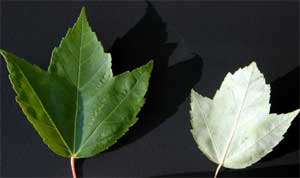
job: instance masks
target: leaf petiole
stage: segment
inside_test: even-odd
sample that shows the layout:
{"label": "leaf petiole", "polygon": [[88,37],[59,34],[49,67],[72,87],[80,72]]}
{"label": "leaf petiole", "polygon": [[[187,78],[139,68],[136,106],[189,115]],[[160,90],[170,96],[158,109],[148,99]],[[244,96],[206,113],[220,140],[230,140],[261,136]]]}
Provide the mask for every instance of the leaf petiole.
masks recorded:
{"label": "leaf petiole", "polygon": [[71,162],[71,166],[73,178],[77,178],[76,173],[75,161],[75,157],[71,157],[70,162]]}
{"label": "leaf petiole", "polygon": [[214,178],[217,178],[219,172],[222,167],[222,164],[219,164],[215,172]]}

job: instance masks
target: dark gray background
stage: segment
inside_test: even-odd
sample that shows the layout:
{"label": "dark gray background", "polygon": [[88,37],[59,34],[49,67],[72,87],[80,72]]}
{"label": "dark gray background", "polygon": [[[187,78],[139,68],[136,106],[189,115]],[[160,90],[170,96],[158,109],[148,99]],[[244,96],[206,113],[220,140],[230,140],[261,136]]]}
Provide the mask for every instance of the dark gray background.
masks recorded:
{"label": "dark gray background", "polygon": [[[257,62],[260,69],[264,74],[268,83],[272,83],[271,110],[278,113],[286,112],[299,108],[299,30],[298,3],[262,2],[151,2],[107,2],[76,3],[66,2],[59,3],[49,2],[1,2],[1,47],[16,54],[45,69],[47,68],[53,47],[57,46],[69,27],[75,22],[82,5],[86,5],[88,18],[92,27],[107,50],[112,53],[114,74],[143,64],[152,58],[156,61],[147,103],[139,115],[140,120],[118,143],[105,152],[94,157],[77,161],[79,175],[86,177],[153,177],[157,176],[178,177],[211,177],[216,166],[199,151],[190,133],[188,93],[192,87],[201,94],[212,97],[227,72],[249,64],[253,59]],[[14,99],[15,94],[8,80],[6,68],[2,59],[1,62],[1,169],[1,177],[70,177],[69,160],[59,157],[49,150],[27,120]],[[275,150],[264,159],[244,170],[224,170],[220,175],[235,177],[272,177],[299,176],[299,116],[292,124],[285,138]]]}

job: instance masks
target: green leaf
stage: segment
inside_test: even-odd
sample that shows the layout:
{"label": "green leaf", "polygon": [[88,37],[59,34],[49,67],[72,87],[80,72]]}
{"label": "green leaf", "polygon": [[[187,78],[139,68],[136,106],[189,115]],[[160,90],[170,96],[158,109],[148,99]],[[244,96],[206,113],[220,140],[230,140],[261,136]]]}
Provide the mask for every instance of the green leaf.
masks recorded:
{"label": "green leaf", "polygon": [[296,110],[290,113],[277,115],[278,114],[269,114],[270,110],[270,86],[266,84],[263,74],[259,71],[255,62],[248,66],[238,70],[234,74],[228,73],[225,78],[220,88],[216,93],[212,100],[199,94],[192,90],[191,95],[191,109],[190,114],[191,116],[192,134],[200,150],[212,161],[219,165],[216,174],[222,165],[227,168],[240,169],[251,165],[259,160],[271,151],[283,138],[284,133],[286,132],[292,121],[300,111]]}
{"label": "green leaf", "polygon": [[16,99],[28,119],[49,147],[52,150],[59,155],[66,157],[79,158],[90,157],[106,149],[112,145],[122,136],[128,131],[129,127],[137,122],[137,115],[145,101],[144,97],[147,90],[150,76],[153,66],[152,60],[147,64],[136,69],[131,72],[125,72],[117,76],[113,76],[111,68],[111,58],[110,54],[104,52],[102,45],[97,39],[96,35],[91,29],[86,18],[85,9],[83,8],[77,21],[73,27],[69,29],[66,36],[61,42],[58,48],[53,49],[51,61],[48,71],[44,71],[37,66],[31,64],[11,53],[1,50],[1,54],[5,59],[9,72],[10,80],[17,95]]}

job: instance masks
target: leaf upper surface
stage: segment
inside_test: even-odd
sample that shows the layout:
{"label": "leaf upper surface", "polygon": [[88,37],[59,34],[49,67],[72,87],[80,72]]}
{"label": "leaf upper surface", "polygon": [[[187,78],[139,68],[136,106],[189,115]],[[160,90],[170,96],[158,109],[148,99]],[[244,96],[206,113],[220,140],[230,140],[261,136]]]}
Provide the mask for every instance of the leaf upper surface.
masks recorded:
{"label": "leaf upper surface", "polygon": [[70,28],[58,47],[53,49],[51,61],[47,72],[8,52],[1,50],[1,54],[6,60],[9,71],[11,81],[17,94],[17,100],[28,119],[33,125],[48,146],[56,153],[65,157],[73,157],[80,158],[92,156],[106,149],[113,144],[128,131],[129,127],[136,123],[137,119],[137,114],[145,102],[144,97],[148,87],[149,80],[153,66],[153,61],[130,72],[125,72],[114,77],[111,68],[111,57],[109,53],[105,53],[103,48],[96,35],[91,29],[86,18],[85,9],[83,8],[78,19],[72,28]]}

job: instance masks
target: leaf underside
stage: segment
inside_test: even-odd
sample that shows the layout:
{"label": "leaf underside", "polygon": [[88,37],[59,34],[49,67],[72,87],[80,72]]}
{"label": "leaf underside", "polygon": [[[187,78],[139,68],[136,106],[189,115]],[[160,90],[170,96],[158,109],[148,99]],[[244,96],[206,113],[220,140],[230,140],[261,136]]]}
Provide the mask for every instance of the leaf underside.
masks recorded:
{"label": "leaf underside", "polygon": [[191,93],[191,109],[190,114],[191,116],[192,134],[200,150],[212,161],[219,165],[229,168],[237,169],[244,168],[251,165],[259,160],[271,151],[283,138],[283,136],[289,127],[292,121],[300,111],[298,110],[285,114],[269,114],[270,110],[270,86],[265,81],[263,74],[259,71],[255,62],[248,66],[237,71],[234,74],[228,73],[225,78],[220,88],[216,93],[213,99],[202,96],[193,90]]}
{"label": "leaf underside", "polygon": [[79,158],[90,157],[106,149],[117,141],[137,120],[137,114],[143,105],[145,101],[144,97],[148,87],[149,80],[153,66],[153,61],[130,72],[125,72],[114,77],[111,68],[111,57],[109,53],[105,53],[101,44],[98,40],[96,35],[91,29],[86,18],[85,9],[83,8],[77,21],[73,27],[68,30],[67,34],[58,47],[53,49],[51,60],[48,71],[44,71],[37,66],[31,64],[11,53],[1,50],[1,54],[5,59],[9,72],[9,78],[17,95],[16,99],[28,119],[49,147],[52,150],[59,155],[66,157],[72,157]]}

